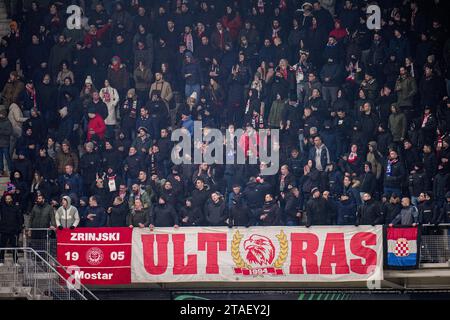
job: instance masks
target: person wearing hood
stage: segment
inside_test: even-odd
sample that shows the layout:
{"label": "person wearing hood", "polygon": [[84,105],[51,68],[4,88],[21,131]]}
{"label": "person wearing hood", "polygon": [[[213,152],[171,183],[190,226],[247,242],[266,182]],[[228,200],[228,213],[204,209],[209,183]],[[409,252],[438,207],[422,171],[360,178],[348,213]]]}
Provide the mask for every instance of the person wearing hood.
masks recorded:
{"label": "person wearing hood", "polygon": [[[24,220],[23,214],[21,212],[19,206],[14,203],[12,195],[6,194],[3,198],[1,202],[0,209],[0,248],[17,247],[18,236],[23,228]],[[5,250],[0,250],[0,266],[3,266],[4,260]],[[17,267],[17,251],[14,251],[13,254],[14,262]]]}
{"label": "person wearing hood", "polygon": [[408,182],[409,192],[411,197],[411,201],[413,205],[417,206],[418,204],[418,199],[421,194],[426,191],[426,177],[425,173],[423,169],[423,164],[419,162],[417,162],[416,164],[415,162],[413,169],[408,177]]}
{"label": "person wearing hood", "polygon": [[365,164],[364,162],[364,169],[358,179],[361,183],[360,190],[361,195],[365,193],[368,193],[372,195],[375,194],[377,186],[377,182],[376,177],[373,173],[372,168],[372,166],[370,162],[366,162]]}
{"label": "person wearing hood", "polygon": [[179,228],[179,218],[177,213],[175,209],[172,205],[168,203],[166,198],[164,196],[160,196],[157,203],[152,205],[151,209],[150,224],[150,228],[152,231],[154,227],[170,227]]}
{"label": "person wearing hood", "polygon": [[180,209],[180,218],[181,226],[201,226],[203,222],[203,214],[201,208],[197,207],[194,207],[192,203],[192,198],[188,197],[185,201],[185,202],[184,206]]}
{"label": "person wearing hood", "polygon": [[231,227],[249,227],[250,225],[251,212],[244,200],[242,193],[234,194],[233,198],[229,200],[231,203],[228,209],[229,211],[229,216],[228,225],[231,229]]}
{"label": "person wearing hood", "polygon": [[20,171],[22,174],[24,182],[29,183],[30,183],[33,177],[32,178],[33,165],[31,160],[29,156],[29,152],[26,151],[25,148],[18,148],[16,153],[17,153],[18,158],[12,161],[12,167],[9,168],[10,172],[15,171]]}
{"label": "person wearing hood", "polygon": [[111,60],[111,64],[108,69],[108,73],[107,78],[111,86],[117,90],[119,96],[124,96],[127,91],[130,87],[130,75],[126,67],[122,62],[120,56],[114,56]]}
{"label": "person wearing hood", "polygon": [[393,141],[398,144],[404,140],[406,136],[407,126],[407,120],[405,115],[399,108],[395,103],[391,107],[391,115],[389,116],[388,127],[392,133]]}
{"label": "person wearing hood", "polygon": [[376,141],[378,148],[379,152],[384,156],[388,155],[389,147],[392,143],[392,139],[393,140],[390,130],[387,130],[387,126],[385,124],[381,123],[380,123],[377,129],[378,132]]}
{"label": "person wearing hood", "polygon": [[338,63],[334,57],[329,57],[327,62],[322,68],[320,73],[320,77],[322,81],[323,85],[323,95],[324,99],[329,103],[327,104],[332,104],[336,101],[337,97],[337,92],[339,88],[339,84],[341,79],[343,75],[343,70],[342,65]]}
{"label": "person wearing hood", "polygon": [[280,225],[281,221],[282,210],[277,202],[274,198],[272,194],[266,194],[264,198],[264,203],[258,215],[258,220],[257,225],[262,226],[273,226]]}
{"label": "person wearing hood", "polygon": [[96,196],[91,196],[89,199],[89,205],[87,209],[86,216],[86,220],[85,227],[92,228],[106,227],[107,225],[107,216],[105,210],[102,206],[99,206],[98,201]]}
{"label": "person wearing hood", "polygon": [[316,187],[311,190],[311,196],[310,200],[306,204],[306,216],[307,214],[306,228],[314,225],[329,225],[331,220],[329,215],[328,208],[326,201],[322,196],[320,190]]}
{"label": "person wearing hood", "polygon": [[71,205],[71,198],[68,196],[63,196],[61,202],[61,206],[57,210],[55,214],[55,218],[56,226],[61,230],[64,228],[68,228],[73,229],[78,226],[80,222],[80,218],[79,213],[76,207]]}
{"label": "person wearing hood", "polygon": [[370,225],[374,226],[383,222],[383,218],[380,205],[378,202],[373,199],[370,193],[366,192],[363,196],[363,204],[358,207],[355,226],[364,225]]}
{"label": "person wearing hood", "polygon": [[393,227],[395,225],[410,226],[412,225],[413,227],[417,225],[419,221],[419,213],[416,207],[412,205],[411,204],[410,200],[407,196],[401,199],[402,208],[400,212],[392,221],[389,225],[389,227]]}
{"label": "person wearing hood", "polygon": [[204,206],[205,219],[208,226],[224,226],[226,223],[227,216],[225,202],[222,196],[217,191],[211,194],[211,198],[207,200]]}
{"label": "person wearing hood", "polygon": [[88,114],[89,120],[87,128],[87,140],[90,141],[93,139],[94,135],[101,139],[105,139],[106,127],[104,120],[100,114],[96,113],[95,109],[91,108],[88,109]]}

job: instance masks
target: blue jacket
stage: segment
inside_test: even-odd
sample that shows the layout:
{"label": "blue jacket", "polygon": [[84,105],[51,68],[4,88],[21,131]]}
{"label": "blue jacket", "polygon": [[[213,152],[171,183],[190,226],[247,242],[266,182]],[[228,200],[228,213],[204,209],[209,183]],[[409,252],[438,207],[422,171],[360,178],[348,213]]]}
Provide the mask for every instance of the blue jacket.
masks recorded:
{"label": "blue jacket", "polygon": [[181,72],[183,76],[187,74],[191,74],[191,76],[184,78],[187,85],[199,85],[204,83],[203,80],[202,72],[201,72],[199,64],[195,62],[191,62],[193,63],[187,63],[183,65]]}
{"label": "blue jacket", "polygon": [[186,128],[189,132],[191,136],[194,134],[194,122],[191,117],[190,115],[189,118],[187,120],[183,120],[182,123],[182,127]]}
{"label": "blue jacket", "polygon": [[[77,173],[71,174],[73,175],[64,174],[59,177],[58,182],[61,192],[67,194],[71,193],[75,193],[79,198],[82,194],[83,188],[82,180],[81,176]],[[69,187],[68,191],[65,187],[66,183]]]}
{"label": "blue jacket", "polygon": [[[87,209],[86,215],[86,220],[85,227],[106,227],[107,221],[107,216],[105,212],[105,209],[102,207],[96,206],[98,207],[93,207],[89,206]],[[87,218],[88,214],[94,214],[96,215],[92,221],[88,219]]]}

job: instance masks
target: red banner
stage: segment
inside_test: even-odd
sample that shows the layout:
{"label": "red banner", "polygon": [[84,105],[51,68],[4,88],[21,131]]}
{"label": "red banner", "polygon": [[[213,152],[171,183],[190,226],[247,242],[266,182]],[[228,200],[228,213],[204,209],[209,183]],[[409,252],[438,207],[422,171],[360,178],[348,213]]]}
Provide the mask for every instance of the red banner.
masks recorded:
{"label": "red banner", "polygon": [[67,272],[61,272],[68,278],[70,283],[75,283],[75,280],[79,280],[82,284],[89,285],[107,285],[130,284],[131,280],[131,259],[132,229],[128,228],[80,228],[72,230],[66,229],[57,231],[57,257],[60,264],[67,268]]}

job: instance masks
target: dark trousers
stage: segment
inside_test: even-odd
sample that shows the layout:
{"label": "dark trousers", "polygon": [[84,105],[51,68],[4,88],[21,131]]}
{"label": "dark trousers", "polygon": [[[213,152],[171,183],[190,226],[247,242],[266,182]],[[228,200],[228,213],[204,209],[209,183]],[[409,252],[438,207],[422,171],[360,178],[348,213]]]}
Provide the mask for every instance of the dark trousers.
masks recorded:
{"label": "dark trousers", "polygon": [[[16,248],[17,246],[17,234],[9,233],[1,233],[0,238],[0,248],[5,248],[7,247],[12,248]],[[0,250],[0,263],[4,263],[4,260],[5,250]],[[17,261],[17,250],[13,252],[14,259],[14,263],[18,262]]]}

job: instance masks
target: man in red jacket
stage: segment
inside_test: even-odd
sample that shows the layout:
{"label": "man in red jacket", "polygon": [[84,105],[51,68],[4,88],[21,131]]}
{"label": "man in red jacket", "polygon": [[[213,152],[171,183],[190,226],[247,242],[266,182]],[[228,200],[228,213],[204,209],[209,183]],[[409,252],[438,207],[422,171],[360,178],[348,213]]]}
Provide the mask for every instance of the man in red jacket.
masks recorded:
{"label": "man in red jacket", "polygon": [[88,111],[88,115],[89,119],[88,126],[87,140],[90,142],[94,134],[95,135],[99,137],[99,138],[103,140],[105,135],[106,130],[106,126],[104,121],[102,117],[97,113],[95,111],[93,108],[89,108]]}

